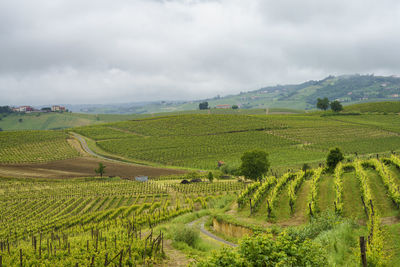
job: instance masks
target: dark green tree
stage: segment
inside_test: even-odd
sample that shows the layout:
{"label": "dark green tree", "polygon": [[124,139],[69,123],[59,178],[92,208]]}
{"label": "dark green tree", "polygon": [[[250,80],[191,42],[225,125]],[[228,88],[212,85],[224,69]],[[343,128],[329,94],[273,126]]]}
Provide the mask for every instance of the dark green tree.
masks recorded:
{"label": "dark green tree", "polygon": [[105,170],[106,166],[104,165],[102,165],[104,164],[100,162],[98,166],[99,167],[94,170],[96,174],[100,174],[101,178],[105,172]]}
{"label": "dark green tree", "polygon": [[317,105],[316,105],[318,109],[325,110],[327,110],[329,107],[329,99],[326,97],[322,99],[320,98],[317,99]]}
{"label": "dark green tree", "polygon": [[211,172],[209,172],[207,176],[208,180],[212,183],[214,179],[213,173]]}
{"label": "dark green tree", "polygon": [[21,118],[17,120],[19,121],[17,122],[22,123],[23,119]]}
{"label": "dark green tree", "polygon": [[209,108],[208,103],[209,102],[204,101],[206,102],[201,102],[199,105],[199,109],[201,110],[205,110]]}
{"label": "dark green tree", "polygon": [[339,112],[343,110],[343,106],[342,105],[339,101],[335,100],[336,101],[332,101],[330,104],[331,108],[334,112]]}
{"label": "dark green tree", "polygon": [[239,108],[238,105],[232,105],[232,109],[238,109]]}
{"label": "dark green tree", "polygon": [[269,168],[270,164],[268,160],[267,153],[264,151],[256,150],[252,150],[254,151],[249,151],[244,153],[241,158],[241,165],[239,169],[240,173],[248,179],[257,180],[255,181],[260,180],[261,182],[262,176],[266,174]]}
{"label": "dark green tree", "polygon": [[337,147],[330,150],[328,155],[327,158],[327,162],[326,160],[327,165],[330,170],[334,170],[337,164],[344,159],[344,157],[342,153],[339,148],[338,149]]}

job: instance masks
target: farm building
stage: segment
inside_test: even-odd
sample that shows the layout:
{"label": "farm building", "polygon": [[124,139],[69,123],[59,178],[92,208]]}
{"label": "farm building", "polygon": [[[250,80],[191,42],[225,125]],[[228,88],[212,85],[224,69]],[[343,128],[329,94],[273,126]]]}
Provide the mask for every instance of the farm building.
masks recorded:
{"label": "farm building", "polygon": [[231,107],[231,105],[227,104],[224,104],[220,105],[216,105],[215,108],[220,109],[230,109]]}
{"label": "farm building", "polygon": [[66,110],[65,107],[56,105],[54,105],[51,107],[51,111],[55,112],[58,111],[65,111]]}

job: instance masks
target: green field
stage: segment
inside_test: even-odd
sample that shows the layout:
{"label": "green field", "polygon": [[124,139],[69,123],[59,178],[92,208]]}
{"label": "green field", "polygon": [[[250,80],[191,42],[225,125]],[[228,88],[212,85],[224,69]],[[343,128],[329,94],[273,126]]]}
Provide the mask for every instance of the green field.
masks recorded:
{"label": "green field", "polygon": [[[176,166],[202,170],[199,172],[159,178],[144,183],[118,178],[42,179],[0,178],[0,259],[2,266],[33,266],[83,266],[163,264],[170,266],[180,265],[179,258],[187,265],[190,259],[201,266],[210,266],[213,261],[233,259],[245,261],[248,266],[255,266],[253,258],[271,248],[273,254],[286,265],[295,260],[314,260],[312,266],[359,266],[358,239],[361,235],[368,239],[367,252],[368,262],[376,266],[396,266],[400,259],[398,241],[400,194],[400,158],[390,151],[399,151],[400,139],[400,116],[395,114],[372,114],[324,116],[320,113],[300,114],[242,114],[216,114],[206,111],[179,115],[136,117],[131,120],[76,127],[69,130],[31,131],[0,131],[0,163],[44,162],[77,157],[79,153],[69,144],[70,132],[76,132],[86,137],[90,146],[111,156],[158,165]],[[260,149],[268,152],[272,168],[261,183],[244,182],[240,177],[231,177],[225,180],[216,164],[221,160],[231,167],[238,166],[243,152],[252,149]],[[318,164],[324,163],[329,149],[337,145],[345,154],[345,160],[331,172]],[[238,248],[211,252],[224,244],[198,231],[203,222],[209,231],[226,240],[240,244]],[[188,227],[198,235],[193,242],[182,239]],[[180,184],[182,179],[189,180],[200,176],[202,183]],[[309,163],[313,168],[305,172],[299,170],[303,163]],[[242,241],[241,233],[259,233]],[[216,179],[211,183],[206,180],[211,169]],[[219,222],[221,228],[215,228],[215,221]],[[296,261],[296,266],[307,265]],[[314,259],[304,259],[311,254]],[[230,266],[242,266],[231,262]]]}
{"label": "green field", "polygon": [[248,115],[284,113],[304,113],[304,111],[284,108],[276,108],[274,109],[241,109],[237,110],[229,109],[193,110],[184,111],[141,114],[131,114],[127,115],[123,114],[98,114],[70,113],[66,112],[62,113],[22,113],[0,114],[0,127],[3,131],[10,130],[41,130],[62,129],[90,125],[128,120],[171,115],[196,114],[229,114]]}
{"label": "green field", "polygon": [[95,124],[126,120],[135,118],[146,117],[142,115],[122,115],[100,114],[96,115],[88,114],[63,112],[65,113],[14,113],[6,115],[4,114],[0,114],[0,127],[3,131],[10,130],[40,130],[61,129]]}
{"label": "green field", "polygon": [[[347,164],[355,169],[339,173],[339,187],[336,187],[335,174],[323,173],[317,185],[317,209],[310,216],[309,207],[313,171],[289,173],[277,178],[269,176],[262,186],[256,184],[253,188],[235,180],[217,180],[212,183],[205,182],[186,185],[178,183],[186,176],[167,177],[143,183],[115,178],[90,178],[62,180],[0,179],[0,254],[3,266],[11,266],[21,264],[28,266],[37,264],[70,266],[81,265],[101,265],[117,256],[116,265],[121,260],[123,265],[150,263],[162,263],[174,249],[161,247],[157,240],[164,234],[164,238],[175,240],[176,224],[181,226],[205,215],[219,219],[220,223],[235,225],[241,229],[255,230],[272,234],[279,240],[286,233],[306,239],[315,246],[321,246],[319,252],[329,256],[330,265],[348,265],[357,260],[357,242],[350,241],[374,231],[371,246],[367,252],[368,260],[372,262],[377,255],[380,262],[392,266],[399,260],[396,231],[399,223],[394,219],[400,211],[392,202],[400,203],[399,194],[391,196],[387,194],[395,184],[387,181],[400,178],[397,174],[388,179],[398,159],[393,157],[384,164],[378,160],[358,161]],[[173,242],[175,248],[199,261],[203,261],[212,255],[211,251],[223,245],[201,234],[199,238],[192,246],[178,240]],[[367,209],[368,217],[364,217],[361,196],[368,203],[373,203],[375,216],[368,205]],[[241,239],[227,236],[227,232],[214,232],[218,235],[236,242]],[[343,191],[343,199],[336,202],[336,211],[333,202],[339,191]],[[250,214],[249,199],[255,200],[258,193],[261,201],[253,201],[253,213]],[[242,199],[238,208],[232,208],[232,201],[238,201],[238,195]],[[294,201],[294,210],[290,208],[290,198]],[[318,221],[307,223],[312,216]],[[351,198],[347,186],[352,186]],[[344,203],[344,210],[339,209],[340,203]],[[174,259],[169,259],[170,265],[174,265]],[[286,251],[282,246],[276,249]]]}
{"label": "green field", "polygon": [[385,153],[399,149],[400,139],[400,116],[392,115],[319,116],[319,114],[275,115],[197,115],[166,116],[112,123],[95,126],[75,128],[74,131],[95,141],[96,146],[109,153],[129,159],[150,163],[183,167],[203,169],[215,169],[218,161],[223,161],[228,165],[235,166],[239,165],[241,153],[253,149],[262,149],[269,153],[269,158],[273,168],[282,168],[286,166],[297,166],[306,162],[316,164],[324,161],[327,153],[331,147],[340,147],[348,156],[377,153]]}
{"label": "green field", "polygon": [[347,112],[358,112],[365,113],[369,112],[374,113],[399,113],[400,111],[400,101],[390,101],[386,102],[376,102],[357,104],[346,106],[344,107],[344,111]]}
{"label": "green field", "polygon": [[5,132],[0,132],[0,163],[10,163],[45,162],[70,158],[77,157],[78,153],[67,141],[68,136],[65,132],[57,131],[9,131]]}
{"label": "green field", "polygon": [[40,263],[49,266],[73,266],[93,263],[96,267],[104,263],[106,257],[109,261],[123,249],[121,258],[123,265],[136,264],[147,262],[158,262],[163,256],[161,242],[150,251],[149,240],[155,244],[159,231],[150,236],[149,225],[156,225],[180,215],[205,208],[212,199],[243,189],[243,184],[225,181],[191,186],[190,192],[180,193],[175,180],[144,183],[122,180],[118,178],[110,179],[89,178],[85,179],[59,180],[0,179],[0,230],[0,254],[3,266],[13,266],[19,264],[21,252],[23,265],[30,266]]}

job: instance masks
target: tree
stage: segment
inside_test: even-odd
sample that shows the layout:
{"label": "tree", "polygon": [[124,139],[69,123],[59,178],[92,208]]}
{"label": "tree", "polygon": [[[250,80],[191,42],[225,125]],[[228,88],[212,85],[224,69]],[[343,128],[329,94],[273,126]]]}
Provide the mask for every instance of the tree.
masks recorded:
{"label": "tree", "polygon": [[18,121],[20,123],[22,123],[23,119],[21,118],[19,118]]}
{"label": "tree", "polygon": [[232,109],[234,109],[234,110],[239,108],[238,105],[232,105]]}
{"label": "tree", "polygon": [[244,153],[241,158],[242,163],[241,164],[240,169],[240,173],[245,176],[245,178],[251,179],[254,180],[260,180],[261,182],[262,176],[266,174],[269,168],[270,164],[267,157],[267,153],[264,151],[256,150],[252,150],[254,151],[249,151]]}
{"label": "tree", "polygon": [[331,108],[334,112],[338,112],[343,110],[343,106],[342,105],[339,101],[335,100],[336,101],[332,101],[330,104]]}
{"label": "tree", "polygon": [[327,158],[327,165],[330,170],[334,170],[337,164],[344,159],[343,155],[339,148],[334,148],[330,150],[328,155]]}
{"label": "tree", "polygon": [[304,163],[302,167],[302,171],[306,172],[307,170],[311,169],[310,165],[306,163]]}
{"label": "tree", "polygon": [[318,98],[317,101],[317,108],[323,110],[327,110],[329,106],[329,99],[326,97],[322,99]]}
{"label": "tree", "polygon": [[207,177],[210,182],[212,183],[214,179],[213,173],[211,172],[209,172]]}
{"label": "tree", "polygon": [[104,164],[100,162],[98,166],[99,167],[94,170],[96,174],[100,174],[101,178],[105,172],[105,170],[106,166],[104,165],[102,165]]}
{"label": "tree", "polygon": [[209,102],[201,102],[199,105],[199,109],[202,110],[208,109],[209,108],[208,103]]}

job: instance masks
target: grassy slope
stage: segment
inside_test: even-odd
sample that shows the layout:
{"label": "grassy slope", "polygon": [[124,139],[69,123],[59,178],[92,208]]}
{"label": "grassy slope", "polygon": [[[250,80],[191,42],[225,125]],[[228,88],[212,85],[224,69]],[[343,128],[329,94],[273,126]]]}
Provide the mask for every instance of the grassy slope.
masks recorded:
{"label": "grassy slope", "polygon": [[284,221],[290,218],[291,214],[291,212],[289,202],[288,189],[288,185],[287,185],[283,188],[282,188],[277,199],[277,203],[274,204],[275,208],[274,212],[273,212],[276,217],[277,221]]}
{"label": "grassy slope", "polygon": [[308,180],[304,181],[297,194],[297,198],[295,203],[294,210],[293,218],[300,221],[300,222],[304,222],[306,221],[306,217],[308,206],[309,201],[308,198],[310,190],[311,182],[311,180]]}
{"label": "grassy slope", "polygon": [[390,263],[391,261],[391,266],[400,266],[400,224],[393,224],[395,225],[388,226],[384,226],[384,229],[387,235],[386,239],[384,240],[388,242],[387,244],[391,249],[390,254],[391,252],[392,257]]}
{"label": "grassy slope", "polygon": [[361,198],[361,194],[359,182],[355,176],[354,172],[349,173],[344,173],[343,176],[343,212],[344,216],[356,219],[357,218],[361,219],[365,219],[365,214],[362,203]]}
{"label": "grassy slope", "polygon": [[[150,114],[98,114],[97,115],[80,113],[46,113],[12,114],[5,116],[0,114],[0,128],[3,130],[39,130],[60,129],[84,126],[105,123],[153,117],[173,115],[194,114],[226,114],[249,115],[263,115],[267,113],[265,109],[237,109],[239,110],[225,109],[196,110],[195,107],[193,110],[165,112]],[[295,114],[303,113],[305,111],[286,108],[278,108],[274,109],[268,109],[268,114],[290,113]],[[20,118],[23,121],[19,122]]]}
{"label": "grassy slope", "polygon": [[[112,122],[144,117],[140,115],[115,115],[103,114],[97,115],[74,113],[31,113],[29,114],[12,114],[2,118],[0,121],[0,127],[4,130],[37,130],[60,129],[66,128],[83,126],[102,123]],[[20,118],[23,121],[19,122]]]}
{"label": "grassy slope", "polygon": [[324,211],[328,209],[333,211],[334,207],[334,200],[335,196],[334,185],[334,180],[333,176],[325,174],[321,176],[319,184],[319,189],[317,202],[320,211]]}
{"label": "grassy slope", "polygon": [[400,101],[387,101],[385,102],[374,102],[357,104],[346,106],[344,107],[344,111],[347,112],[360,112],[364,113],[369,112],[373,112],[384,113],[382,112],[391,113],[399,113],[400,111]]}
{"label": "grassy slope", "polygon": [[369,179],[369,184],[371,191],[373,199],[375,202],[375,208],[379,213],[382,217],[394,216],[398,214],[398,212],[396,208],[393,204],[389,197],[387,195],[386,190],[383,183],[381,178],[377,173],[377,172],[371,170],[367,170],[367,172]]}

